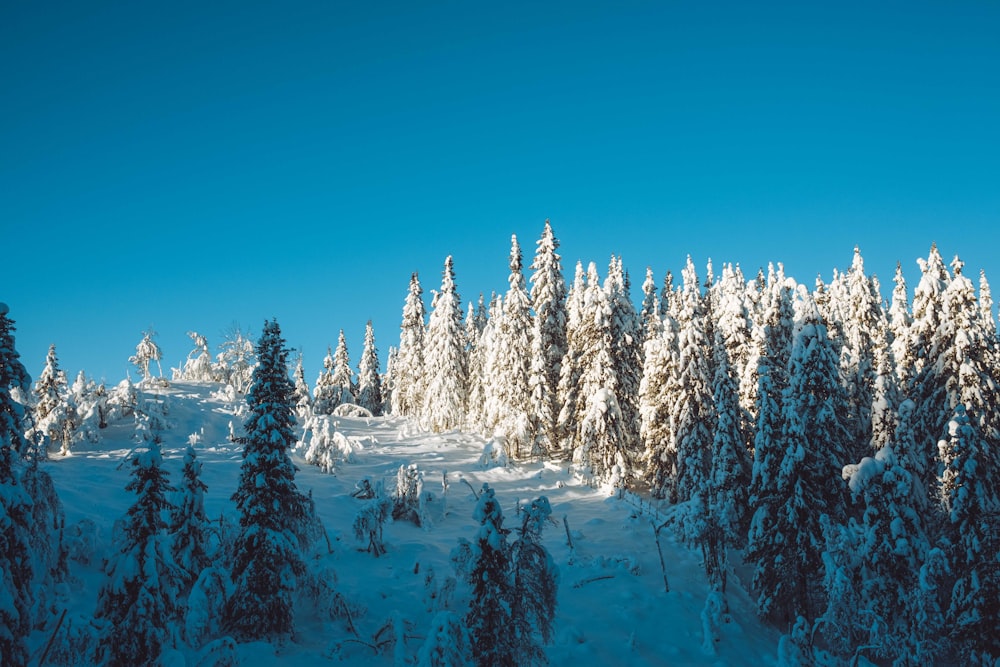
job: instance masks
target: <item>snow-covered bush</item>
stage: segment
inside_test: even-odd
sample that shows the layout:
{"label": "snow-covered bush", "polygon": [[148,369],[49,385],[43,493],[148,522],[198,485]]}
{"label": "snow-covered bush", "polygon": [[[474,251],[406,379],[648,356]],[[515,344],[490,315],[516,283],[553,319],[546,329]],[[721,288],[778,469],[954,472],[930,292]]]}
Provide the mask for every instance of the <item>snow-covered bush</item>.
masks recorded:
{"label": "snow-covered bush", "polygon": [[314,415],[305,425],[302,441],[299,442],[298,448],[307,447],[304,456],[307,463],[317,466],[327,474],[334,474],[339,463],[350,463],[354,461],[354,453],[360,446],[337,430],[337,422],[328,415]]}
{"label": "snow-covered bush", "polygon": [[431,522],[426,504],[433,498],[431,493],[423,489],[423,474],[415,463],[408,466],[402,464],[397,473],[396,486],[393,496],[392,519],[409,521],[418,526],[429,527]]}
{"label": "snow-covered bush", "polygon": [[[367,542],[367,551],[378,557],[386,552],[383,539],[383,526],[390,517],[393,503],[385,496],[381,482],[373,485],[369,484],[366,488],[371,490],[371,494],[354,519],[353,528],[356,537],[359,541]],[[367,491],[363,492],[357,496],[368,495]]]}
{"label": "snow-covered bush", "polygon": [[202,570],[194,584],[188,596],[184,621],[184,636],[188,644],[193,648],[198,649],[214,638],[222,636],[221,620],[229,593],[230,585],[228,573],[224,568],[212,566]]}
{"label": "snow-covered bush", "polygon": [[505,467],[509,464],[509,459],[507,454],[506,439],[502,434],[496,434],[493,439],[486,442],[479,460],[479,465],[484,468]]}

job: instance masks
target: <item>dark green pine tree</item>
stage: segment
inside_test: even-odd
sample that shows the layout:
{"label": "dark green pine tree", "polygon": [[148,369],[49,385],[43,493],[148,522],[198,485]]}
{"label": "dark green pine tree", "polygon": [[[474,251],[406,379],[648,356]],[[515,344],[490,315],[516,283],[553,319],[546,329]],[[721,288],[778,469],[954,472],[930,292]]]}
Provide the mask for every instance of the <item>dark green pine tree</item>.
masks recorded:
{"label": "dark green pine tree", "polygon": [[518,538],[511,546],[511,563],[514,589],[512,614],[515,637],[519,648],[518,665],[543,665],[548,663],[542,646],[552,640],[558,588],[558,570],[549,552],[541,543],[542,529],[551,516],[551,507],[547,497],[541,496],[530,503],[522,511],[522,524]]}
{"label": "dark green pine tree", "polygon": [[204,496],[207,486],[201,479],[201,464],[193,447],[189,445],[184,455],[180,498],[172,517],[171,531],[172,535],[171,551],[176,565],[180,568],[185,590],[188,591],[203,569],[209,565],[208,556],[206,552],[208,519],[204,507]]}
{"label": "dark green pine tree", "polygon": [[518,651],[513,628],[513,589],[510,577],[510,547],[507,541],[508,529],[503,528],[503,513],[494,491],[485,484],[472,517],[481,524],[475,542],[462,544],[460,551],[465,553],[460,558],[466,562],[467,580],[472,588],[472,600],[465,619],[469,632],[473,656],[479,667],[512,667],[517,664]]}
{"label": "dark green pine tree", "polygon": [[941,491],[948,522],[945,531],[952,547],[950,561],[955,580],[948,612],[952,635],[957,642],[965,664],[992,666],[1000,656],[1000,587],[1000,552],[997,541],[997,520],[1000,515],[1000,503],[988,480],[997,473],[989,468],[984,443],[963,405],[959,403],[949,424],[946,438],[940,445],[944,468],[941,484]]}
{"label": "dark green pine tree", "polygon": [[173,643],[170,628],[179,615],[176,603],[176,566],[172,563],[167,543],[165,514],[170,508],[166,493],[174,490],[169,486],[167,474],[162,470],[162,457],[159,444],[153,441],[145,452],[138,453],[132,458],[133,478],[125,488],[136,493],[136,502],[127,510],[123,542],[118,553],[109,561],[106,569],[107,579],[99,594],[95,616],[107,624],[98,649],[98,660],[114,665],[153,664],[165,647]]}
{"label": "dark green pine tree", "polygon": [[304,570],[302,551],[313,509],[311,501],[298,491],[294,480],[296,469],[286,451],[295,443],[294,390],[287,368],[287,351],[277,321],[266,322],[256,350],[259,363],[253,372],[247,398],[250,414],[245,424],[243,463],[238,487],[232,498],[241,514],[240,521],[241,531],[233,547],[231,576],[235,589],[225,608],[223,626],[238,640],[249,640],[285,637],[291,633],[295,580]]}
{"label": "dark green pine tree", "polygon": [[31,630],[30,613],[34,575],[30,542],[32,503],[31,498],[22,485],[18,469],[20,453],[26,451],[27,443],[23,435],[24,409],[12,398],[11,389],[16,387],[26,391],[30,381],[14,347],[14,321],[8,318],[8,306],[0,302],[0,520],[0,588],[3,592],[0,596],[0,661],[4,664],[27,664],[28,660],[25,639]]}

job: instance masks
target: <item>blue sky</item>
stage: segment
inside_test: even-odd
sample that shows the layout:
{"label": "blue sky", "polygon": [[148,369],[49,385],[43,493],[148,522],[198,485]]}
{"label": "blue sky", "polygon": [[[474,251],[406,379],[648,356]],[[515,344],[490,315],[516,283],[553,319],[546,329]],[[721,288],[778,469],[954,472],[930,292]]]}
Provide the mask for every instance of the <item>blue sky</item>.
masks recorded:
{"label": "blue sky", "polygon": [[803,283],[849,265],[855,244],[888,290],[897,259],[913,288],[931,242],[1000,283],[1000,4],[993,2],[680,3],[623,1],[602,3],[58,2],[3,3],[0,13],[0,217],[5,259],[1,295],[18,324],[17,346],[31,375],[38,376],[48,344],[55,343],[64,369],[118,382],[144,329],[156,328],[167,366],[180,364],[190,348],[185,331],[200,330],[214,346],[234,321],[257,334],[265,318],[277,317],[289,344],[303,349],[310,384],[326,350],[343,327],[356,364],[366,320],[372,319],[382,355],[395,343],[409,275],[418,270],[426,292],[439,285],[443,259],[453,254],[459,291],[466,301],[505,288],[510,234],[517,234],[529,260],[545,219],[551,219],[569,276],[577,260],[596,261],[603,274],[611,253],[622,255],[637,290],[646,269],[679,271],[689,253],[698,265],[738,261],[748,275],[774,260]]}

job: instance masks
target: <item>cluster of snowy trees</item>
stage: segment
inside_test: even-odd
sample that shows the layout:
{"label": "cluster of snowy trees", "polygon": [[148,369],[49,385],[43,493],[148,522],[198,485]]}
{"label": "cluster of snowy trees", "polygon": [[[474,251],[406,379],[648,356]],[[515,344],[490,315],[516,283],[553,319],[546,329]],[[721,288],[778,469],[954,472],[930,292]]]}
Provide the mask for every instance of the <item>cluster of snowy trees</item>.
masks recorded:
{"label": "cluster of snowy trees", "polygon": [[991,664],[1000,654],[1000,603],[1000,349],[989,284],[980,273],[978,292],[957,257],[949,270],[935,246],[920,264],[921,274],[912,302],[900,267],[888,304],[856,248],[851,268],[809,288],[772,266],[747,280],[738,266],[725,265],[717,277],[710,263],[702,280],[689,258],[677,286],[668,272],[660,289],[648,269],[638,311],[630,298],[630,278],[615,256],[602,283],[595,264],[578,265],[567,290],[551,225],[546,224],[533,261],[529,292],[517,239],[512,239],[509,290],[462,312],[451,256],[427,315],[418,278],[413,274],[404,307],[399,347],[391,351],[385,385],[393,414],[410,416],[431,430],[468,429],[504,444],[511,461],[545,456],[571,461],[593,481],[646,492],[672,506],[670,521],[684,538],[704,549],[706,570],[715,589],[724,592],[727,550],[738,550],[754,571],[753,589],[762,615],[790,629],[807,627],[805,650],[915,664],[958,657],[969,664]]}

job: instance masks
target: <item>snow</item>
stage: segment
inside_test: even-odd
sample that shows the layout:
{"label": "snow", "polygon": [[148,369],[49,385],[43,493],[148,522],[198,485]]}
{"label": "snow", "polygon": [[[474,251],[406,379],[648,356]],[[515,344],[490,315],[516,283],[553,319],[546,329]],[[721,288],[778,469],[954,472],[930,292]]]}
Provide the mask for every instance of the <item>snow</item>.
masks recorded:
{"label": "snow", "polygon": [[[194,603],[176,634],[195,646],[181,645],[168,656],[170,665],[213,665],[236,656],[244,667],[325,663],[330,657],[344,664],[393,665],[401,657],[427,660],[426,640],[456,618],[463,619],[468,608],[468,584],[456,582],[450,555],[461,539],[473,540],[481,527],[474,517],[478,492],[488,483],[512,528],[522,522],[518,513],[544,495],[553,513],[542,540],[560,573],[553,642],[544,648],[551,665],[592,664],[643,665],[772,665],[777,663],[779,633],[757,621],[755,606],[735,572],[729,573],[728,614],[722,618],[711,599],[699,553],[683,547],[665,532],[660,536],[671,589],[666,594],[653,529],[656,511],[646,502],[640,511],[630,493],[618,498],[587,485],[565,464],[545,462],[484,468],[480,463],[487,441],[462,432],[428,433],[401,417],[358,418],[339,416],[336,431],[349,441],[367,443],[352,461],[339,461],[335,474],[328,474],[293,452],[299,489],[311,493],[331,547],[323,539],[310,569],[342,598],[297,608],[295,633],[288,642],[236,644],[220,637],[212,619],[218,617],[220,589],[229,584],[210,570],[203,573],[191,596]],[[76,628],[92,615],[104,577],[100,564],[111,555],[114,526],[135,498],[125,490],[131,467],[120,463],[133,448],[134,423],[129,418],[102,429],[100,443],[79,443],[72,457],[43,463],[53,477],[67,514],[67,535],[76,535],[75,558],[70,561],[71,582],[57,608],[67,608]],[[181,471],[191,432],[200,434],[195,447],[207,488],[204,498],[206,514],[225,534],[239,517],[230,497],[236,488],[243,459],[241,447],[229,440],[229,422],[239,425],[238,407],[218,384],[176,383],[158,393],[166,402],[173,428],[163,433],[163,466],[175,487],[182,483]],[[382,538],[387,552],[376,558],[354,534],[352,521],[367,501],[351,495],[365,477],[391,491],[401,465],[417,464],[427,480],[442,480],[426,504],[432,527],[419,527],[407,521],[386,522]],[[375,654],[368,645],[388,622],[395,645]],[[39,630],[30,637],[29,652],[37,660],[50,634]],[[351,621],[328,610],[347,606]]]}

